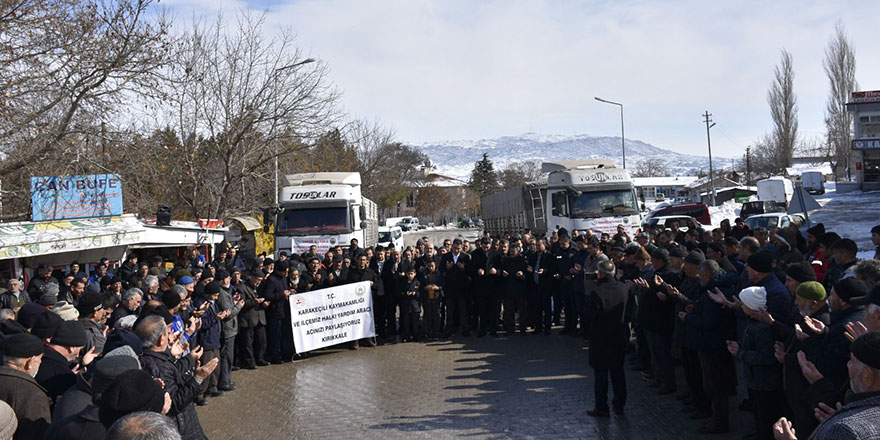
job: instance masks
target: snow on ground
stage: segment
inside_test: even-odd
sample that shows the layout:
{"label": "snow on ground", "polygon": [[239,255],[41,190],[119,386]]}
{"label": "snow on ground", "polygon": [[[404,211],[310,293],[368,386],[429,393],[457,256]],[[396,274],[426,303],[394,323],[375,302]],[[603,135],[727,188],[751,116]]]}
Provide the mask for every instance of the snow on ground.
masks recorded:
{"label": "snow on ground", "polygon": [[871,241],[870,229],[880,223],[880,191],[857,191],[839,194],[835,190],[834,183],[826,183],[826,193],[815,198],[823,207],[810,213],[810,219],[812,223],[824,223],[826,231],[832,231],[838,233],[841,237],[850,238],[858,244],[860,252],[860,257],[872,258],[875,247]]}
{"label": "snow on ground", "polygon": [[[813,196],[822,208],[809,212],[810,224],[824,223],[826,230],[838,233],[841,237],[853,239],[858,244],[860,252],[859,258],[872,258],[875,248],[871,241],[870,229],[880,223],[880,191],[864,192],[860,191],[838,194],[832,181],[826,184],[826,194]],[[723,219],[730,219],[731,223],[738,215],[742,204],[729,201],[717,207],[709,207],[713,227],[718,227]]]}

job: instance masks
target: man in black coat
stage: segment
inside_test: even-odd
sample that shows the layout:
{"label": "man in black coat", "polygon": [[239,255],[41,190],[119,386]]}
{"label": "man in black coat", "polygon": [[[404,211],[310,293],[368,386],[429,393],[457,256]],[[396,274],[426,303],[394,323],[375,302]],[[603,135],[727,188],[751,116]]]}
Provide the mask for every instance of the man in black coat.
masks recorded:
{"label": "man in black coat", "polygon": [[[360,252],[355,259],[355,264],[352,268],[348,270],[346,284],[361,282],[365,281],[370,283],[371,293],[375,306],[375,298],[377,298],[378,290],[380,283],[379,278],[375,272],[368,265],[368,258],[365,252]],[[365,338],[363,341],[366,345],[376,347],[376,343],[375,338]],[[376,317],[375,310],[373,306],[374,326]],[[359,345],[358,341],[354,341],[352,345],[356,347]]]}
{"label": "man in black coat", "polygon": [[534,286],[534,294],[527,301],[531,319],[536,334],[543,331],[544,335],[549,335],[553,318],[551,306],[552,294],[552,269],[553,261],[552,256],[547,250],[547,245],[545,239],[541,238],[537,240],[536,248],[536,252],[531,255],[529,261],[529,266],[533,268],[529,275]]}
{"label": "man in black coat", "polygon": [[628,324],[632,317],[634,305],[628,300],[629,294],[626,286],[615,279],[616,268],[612,262],[606,260],[597,264],[597,280],[594,288],[587,297],[586,314],[590,327],[590,341],[589,364],[594,370],[594,409],[587,411],[587,414],[596,417],[609,417],[609,410],[607,400],[609,375],[614,389],[612,404],[616,414],[623,415],[626,393],[624,359],[630,336]]}
{"label": "man in black coat", "polygon": [[471,288],[477,304],[477,321],[478,337],[484,336],[487,332],[494,333],[497,327],[497,320],[498,316],[495,312],[495,305],[497,298],[493,282],[497,274],[497,268],[493,267],[491,244],[491,239],[485,237],[480,240],[479,248],[472,253],[468,270],[472,283]]}
{"label": "man in black coat", "polygon": [[50,407],[50,400],[44,388],[36,382],[33,376],[39,368],[43,354],[42,341],[35,336],[23,332],[8,336],[4,342],[4,356],[3,363],[0,367],[0,399],[8,404],[14,410],[18,425],[13,438],[32,439],[40,439],[49,425],[51,416]]}
{"label": "man in black coat", "polygon": [[572,262],[575,252],[568,237],[563,235],[558,242],[558,246],[553,254],[554,263],[553,266],[553,276],[555,283],[553,302],[554,302],[554,309],[553,313],[554,321],[558,325],[561,319],[561,313],[564,308],[566,312],[566,320],[572,319],[576,315],[568,301],[570,297],[572,289],[572,273],[571,275]]}
{"label": "man in black coat", "polygon": [[[71,369],[70,365],[79,357],[81,349],[88,343],[86,332],[81,323],[77,321],[64,321],[56,330],[50,342],[44,349],[44,354],[40,368],[35,378],[40,385],[47,389],[49,395],[53,402],[66,391],[77,382],[76,375]],[[95,357],[93,353],[87,357],[89,362]]]}
{"label": "man in black coat", "polygon": [[463,336],[470,336],[468,319],[469,315],[468,304],[470,303],[469,299],[467,267],[470,261],[470,256],[462,250],[462,243],[461,239],[454,239],[452,246],[452,251],[445,254],[441,260],[441,272],[445,278],[444,292],[446,296],[447,306],[447,315],[446,337],[452,336],[460,326]]}
{"label": "man in black coat", "polygon": [[265,299],[257,295],[257,290],[265,277],[262,271],[255,269],[248,274],[248,280],[238,285],[237,290],[244,302],[242,309],[238,315],[239,325],[238,344],[241,366],[247,369],[254,369],[258,365],[263,366],[268,365],[264,359],[266,348],[266,314],[264,307]]}
{"label": "man in black coat", "polygon": [[289,320],[290,316],[288,297],[293,293],[288,288],[286,278],[289,265],[286,261],[280,261],[275,264],[274,271],[259,285],[258,296],[264,298],[266,311],[268,348],[267,353],[270,363],[279,364],[293,359],[293,353],[292,327]]}
{"label": "man in black coat", "polygon": [[170,344],[171,336],[163,318],[155,315],[143,318],[135,328],[135,332],[141,340],[144,350],[140,358],[142,369],[163,382],[165,391],[170,396],[172,404],[168,416],[175,420],[182,439],[207,439],[202,430],[195,407],[194,401],[201,390],[201,382],[205,381],[219,364],[219,358],[212,359],[204,365],[196,367],[203,351],[200,347],[196,347],[187,355],[177,358],[184,350],[180,343]]}

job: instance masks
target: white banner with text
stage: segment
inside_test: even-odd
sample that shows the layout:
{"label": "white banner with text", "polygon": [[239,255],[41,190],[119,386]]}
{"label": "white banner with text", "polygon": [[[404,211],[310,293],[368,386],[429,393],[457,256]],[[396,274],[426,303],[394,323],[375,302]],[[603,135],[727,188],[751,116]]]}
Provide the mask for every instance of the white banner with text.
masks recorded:
{"label": "white banner with text", "polygon": [[309,292],[294,294],[289,297],[294,344],[298,354],[329,346],[375,336],[375,329],[373,317],[370,282],[358,282]]}

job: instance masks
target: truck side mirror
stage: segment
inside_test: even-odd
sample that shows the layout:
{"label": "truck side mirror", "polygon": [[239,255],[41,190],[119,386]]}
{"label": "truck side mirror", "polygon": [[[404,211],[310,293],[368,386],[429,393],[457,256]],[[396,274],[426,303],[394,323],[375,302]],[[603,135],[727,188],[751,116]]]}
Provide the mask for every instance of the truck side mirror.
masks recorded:
{"label": "truck side mirror", "polygon": [[270,225],[274,224],[274,218],[279,211],[277,207],[273,207],[269,208],[265,208],[263,211],[263,232],[268,234]]}
{"label": "truck side mirror", "polygon": [[359,214],[360,218],[365,218],[367,217],[366,208],[364,205],[360,205],[362,206],[359,206]]}

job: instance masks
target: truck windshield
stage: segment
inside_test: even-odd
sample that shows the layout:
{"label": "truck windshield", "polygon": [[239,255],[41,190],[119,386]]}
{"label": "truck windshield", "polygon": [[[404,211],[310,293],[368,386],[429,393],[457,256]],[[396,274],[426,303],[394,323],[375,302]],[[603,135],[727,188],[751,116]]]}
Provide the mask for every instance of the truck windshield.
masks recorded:
{"label": "truck windshield", "polygon": [[382,243],[387,242],[391,242],[392,240],[392,236],[390,231],[387,231],[383,232],[379,232],[378,235],[378,242]]}
{"label": "truck windshield", "polygon": [[286,209],[280,214],[276,232],[298,234],[320,232],[343,232],[349,230],[347,208],[345,207],[329,207],[327,208],[310,208]]}
{"label": "truck windshield", "polygon": [[571,197],[571,217],[596,217],[622,215],[627,215],[637,213],[638,209],[632,190],[626,189],[605,191],[587,192]]}

